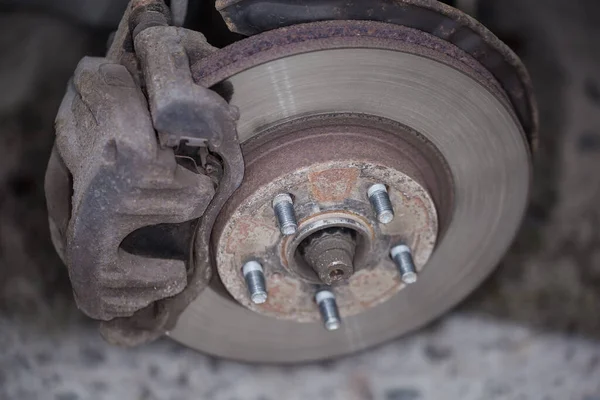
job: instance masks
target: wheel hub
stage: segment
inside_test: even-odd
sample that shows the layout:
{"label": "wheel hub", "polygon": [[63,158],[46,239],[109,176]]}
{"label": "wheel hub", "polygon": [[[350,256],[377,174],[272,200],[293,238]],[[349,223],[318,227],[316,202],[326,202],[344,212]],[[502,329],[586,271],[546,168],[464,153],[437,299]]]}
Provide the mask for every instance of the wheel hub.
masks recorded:
{"label": "wheel hub", "polygon": [[[248,177],[223,210],[214,230],[216,264],[223,284],[238,302],[256,312],[274,317],[302,322],[319,321],[319,310],[314,301],[315,287],[321,284],[334,284],[338,305],[343,316],[358,314],[387,300],[404,287],[389,254],[391,246],[398,242],[406,242],[412,247],[418,271],[422,269],[433,250],[438,232],[438,219],[433,199],[424,187],[426,177],[434,175],[433,170],[444,171],[443,162],[434,151],[419,152],[418,137],[396,124],[361,116],[333,115],[299,121],[274,128],[262,134],[244,148]],[[247,260],[258,259],[265,265],[265,277],[270,296],[266,303],[258,305],[251,302],[240,268]],[[290,193],[294,199],[294,207],[299,225],[295,235],[284,236],[280,233],[271,204],[273,197],[280,192]],[[379,223],[367,196],[368,188],[375,182],[386,182],[397,218],[389,224]],[[439,194],[450,189],[450,182],[446,180],[446,185],[438,190]],[[410,171],[414,179],[401,170]]]}

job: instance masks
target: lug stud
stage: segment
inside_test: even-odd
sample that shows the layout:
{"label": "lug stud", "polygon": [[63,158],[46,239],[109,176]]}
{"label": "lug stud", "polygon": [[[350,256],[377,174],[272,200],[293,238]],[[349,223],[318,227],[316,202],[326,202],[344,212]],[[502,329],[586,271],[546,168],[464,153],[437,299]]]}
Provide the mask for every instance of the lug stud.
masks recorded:
{"label": "lug stud", "polygon": [[265,278],[262,265],[256,261],[249,261],[244,264],[242,270],[252,302],[255,304],[261,304],[267,301],[267,294]]}
{"label": "lug stud", "polygon": [[386,187],[384,184],[379,183],[373,185],[369,187],[367,194],[372,207],[376,214],[378,221],[383,224],[387,224],[391,222],[394,217],[394,213],[392,204]]}
{"label": "lug stud", "polygon": [[275,197],[272,204],[277,220],[279,228],[282,234],[287,236],[295,234],[298,228],[292,198],[289,194],[283,193],[276,196]]}
{"label": "lug stud", "polygon": [[335,294],[331,291],[327,289],[321,289],[316,293],[315,298],[317,304],[325,327],[329,331],[333,331],[338,330],[341,326],[341,319],[335,298]]}
{"label": "lug stud", "polygon": [[412,255],[411,249],[407,245],[403,244],[400,244],[395,246],[391,249],[390,254],[394,262],[398,269],[401,276],[402,281],[407,284],[411,284],[417,282],[417,274]]}

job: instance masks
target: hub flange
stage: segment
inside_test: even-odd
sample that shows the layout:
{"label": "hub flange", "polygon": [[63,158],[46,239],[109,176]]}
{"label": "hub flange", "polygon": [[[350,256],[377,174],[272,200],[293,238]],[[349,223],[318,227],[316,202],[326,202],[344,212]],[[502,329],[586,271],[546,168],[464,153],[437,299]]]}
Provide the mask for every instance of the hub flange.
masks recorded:
{"label": "hub flange", "polygon": [[[360,313],[387,300],[404,287],[389,254],[391,246],[401,240],[413,247],[418,270],[422,269],[433,250],[438,232],[438,218],[434,201],[426,188],[444,182],[435,188],[442,205],[451,198],[449,177],[428,182],[426,178],[447,170],[432,146],[428,152],[417,147],[424,141],[408,129],[388,121],[361,116],[335,115],[307,119],[273,128],[244,148],[248,178],[226,205],[215,227],[215,256],[219,275],[225,287],[236,300],[253,311],[273,317],[303,322],[318,321],[320,317],[318,307],[314,300],[315,285],[334,283],[338,307],[343,317]],[[264,265],[269,297],[266,303],[258,305],[249,300],[240,266],[250,259],[257,259]],[[299,224],[297,234],[289,236],[281,235],[271,205],[273,193],[291,192]],[[368,198],[368,189],[373,182],[388,182],[391,200],[398,217],[388,224],[380,224]],[[330,260],[323,267],[323,275],[318,270],[319,256]],[[340,270],[345,279],[332,280],[330,274]],[[327,252],[323,240],[335,247]],[[336,259],[333,253],[340,253],[342,260]],[[338,235],[330,235],[334,229]]]}

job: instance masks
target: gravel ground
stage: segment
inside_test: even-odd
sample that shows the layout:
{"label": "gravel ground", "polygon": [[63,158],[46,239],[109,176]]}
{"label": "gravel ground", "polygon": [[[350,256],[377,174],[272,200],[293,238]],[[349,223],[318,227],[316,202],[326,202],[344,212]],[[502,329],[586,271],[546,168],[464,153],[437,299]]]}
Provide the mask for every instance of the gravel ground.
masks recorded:
{"label": "gravel ground", "polygon": [[481,18],[522,55],[531,72],[538,95],[542,125],[541,147],[536,159],[536,184],[529,213],[515,244],[495,274],[460,307],[422,331],[365,352],[333,361],[296,366],[255,366],[220,360],[194,352],[166,339],[138,349],[119,349],[101,341],[94,323],[83,316],[74,306],[66,273],[50,243],[43,194],[43,174],[53,139],[52,124],[67,79],[83,54],[100,54],[105,44],[105,33],[89,31],[52,17],[30,14],[0,15],[0,86],[5,94],[0,99],[0,399],[45,399],[66,400],[89,399],[254,399],[356,399],[360,400],[495,399],[600,400],[600,131],[600,52],[598,47],[600,3],[593,1],[548,0],[542,5],[534,0],[491,2],[483,8]]}

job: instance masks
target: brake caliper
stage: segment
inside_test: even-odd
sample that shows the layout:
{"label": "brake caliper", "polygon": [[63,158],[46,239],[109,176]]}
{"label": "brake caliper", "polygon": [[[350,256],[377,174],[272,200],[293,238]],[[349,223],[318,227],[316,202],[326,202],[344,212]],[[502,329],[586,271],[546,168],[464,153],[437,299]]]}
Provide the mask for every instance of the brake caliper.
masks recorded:
{"label": "brake caliper", "polygon": [[[244,166],[235,126],[239,112],[214,91],[193,83],[190,64],[214,51],[199,32],[168,26],[168,10],[161,1],[134,1],[120,28],[108,58],[85,58],[80,62],[61,105],[56,121],[56,141],[46,174],[46,188],[51,229],[54,243],[68,267],[77,305],[90,317],[103,321],[101,331],[109,341],[127,345],[138,344],[158,337],[172,324],[179,313],[207,285],[211,272],[208,244],[213,223],[222,206],[242,181]],[[192,252],[194,239],[204,244],[195,247],[202,252]]]}

